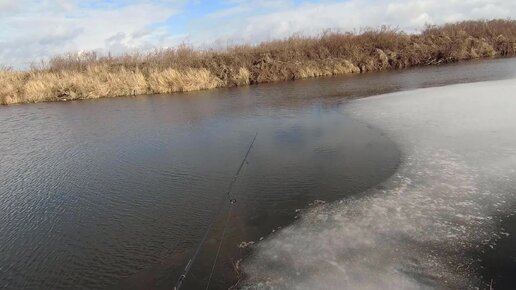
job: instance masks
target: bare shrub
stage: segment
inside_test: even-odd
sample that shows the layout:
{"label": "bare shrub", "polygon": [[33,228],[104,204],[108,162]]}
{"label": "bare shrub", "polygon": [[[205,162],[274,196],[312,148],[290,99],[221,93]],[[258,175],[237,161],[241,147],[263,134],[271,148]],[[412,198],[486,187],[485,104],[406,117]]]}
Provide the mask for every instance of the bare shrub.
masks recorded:
{"label": "bare shrub", "polygon": [[0,68],[0,104],[111,97],[144,94],[153,94],[191,91],[315,77],[357,73],[454,62],[471,59],[501,56],[512,56],[516,54],[516,20],[482,20],[457,22],[440,26],[428,26],[419,34],[407,34],[395,28],[384,26],[377,29],[366,29],[358,33],[341,32],[328,30],[316,37],[294,35],[282,40],[275,40],[255,45],[238,45],[219,50],[196,50],[184,44],[175,48],[157,49],[148,53],[135,53],[118,56],[103,55],[93,52],[56,56],[44,65],[34,66],[29,72],[18,72],[8,68]]}

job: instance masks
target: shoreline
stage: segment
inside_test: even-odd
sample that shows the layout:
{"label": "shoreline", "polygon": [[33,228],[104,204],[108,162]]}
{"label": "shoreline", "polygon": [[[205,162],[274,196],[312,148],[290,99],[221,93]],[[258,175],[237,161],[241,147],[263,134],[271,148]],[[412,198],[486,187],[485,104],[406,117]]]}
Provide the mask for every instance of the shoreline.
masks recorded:
{"label": "shoreline", "polygon": [[466,21],[438,26],[428,27],[419,34],[409,34],[385,27],[356,34],[336,32],[328,32],[316,37],[293,36],[287,39],[270,41],[256,46],[243,45],[220,50],[201,51],[185,46],[142,54],[125,55],[116,57],[101,56],[94,52],[77,55],[67,55],[54,57],[42,68],[29,71],[0,70],[0,104],[34,103],[142,95],[152,95],[194,91],[330,76],[358,74],[374,71],[383,71],[445,64],[477,59],[485,59],[516,56],[516,20],[492,20],[487,21]]}

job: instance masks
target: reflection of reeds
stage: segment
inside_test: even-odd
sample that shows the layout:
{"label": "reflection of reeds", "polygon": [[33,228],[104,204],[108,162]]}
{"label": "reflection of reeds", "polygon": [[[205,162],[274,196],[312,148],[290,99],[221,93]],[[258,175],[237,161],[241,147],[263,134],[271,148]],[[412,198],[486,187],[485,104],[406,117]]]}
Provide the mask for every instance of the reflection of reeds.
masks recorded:
{"label": "reflection of reeds", "polygon": [[250,84],[391,69],[399,69],[414,66],[446,63],[484,57],[516,55],[516,20],[493,20],[488,21],[468,21],[440,26],[429,26],[419,34],[408,34],[385,27],[374,30],[367,30],[359,34],[334,32],[330,31],[316,37],[293,36],[287,39],[266,42],[256,46],[236,46],[221,50],[195,50],[186,46],[170,49],[159,50],[145,54],[139,53],[121,56],[100,56],[94,52],[77,55],[56,56],[42,67],[26,72],[19,72],[0,68],[0,103],[5,104],[123,96],[138,94],[156,94],[246,85]]}

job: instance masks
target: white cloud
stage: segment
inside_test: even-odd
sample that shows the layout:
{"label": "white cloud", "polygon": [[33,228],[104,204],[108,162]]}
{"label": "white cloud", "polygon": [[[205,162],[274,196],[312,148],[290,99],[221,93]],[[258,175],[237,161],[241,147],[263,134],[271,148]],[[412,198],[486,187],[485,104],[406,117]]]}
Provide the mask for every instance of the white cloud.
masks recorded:
{"label": "white cloud", "polygon": [[368,27],[377,27],[381,25],[390,25],[411,32],[420,30],[426,24],[439,24],[469,19],[492,18],[503,18],[516,17],[516,0],[475,0],[465,1],[449,0],[445,1],[441,0],[377,1],[369,1],[351,0],[339,3],[328,3],[306,4],[296,8],[271,13],[263,15],[257,15],[244,20],[238,25],[234,25],[235,29],[230,37],[247,41],[257,41],[285,37],[294,33],[301,33],[309,35],[319,33],[326,29],[338,29],[350,31],[356,29]]}
{"label": "white cloud", "polygon": [[20,2],[0,0],[0,7],[2,12],[9,10],[10,14],[5,13],[0,19],[0,63],[9,64],[22,67],[35,60],[66,52],[84,50],[102,50],[116,52],[126,51],[131,49],[156,45],[160,45],[160,37],[167,32],[156,25],[179,12],[172,3],[140,1],[133,1],[121,6],[112,6],[96,7],[96,1],[68,1],[58,0],[38,2],[26,1],[21,8]]}
{"label": "white cloud", "polygon": [[[396,26],[407,31],[417,31],[427,23],[436,24],[467,19],[516,18],[516,0],[355,0],[339,1],[324,0],[296,5],[290,0],[225,0],[218,10],[205,12],[186,21],[181,35],[171,33],[173,27],[164,23],[169,18],[179,16],[188,17],[190,11],[181,11],[188,0],[121,0],[117,1],[91,0],[84,1],[74,0],[0,0],[0,64],[23,66],[32,61],[65,52],[84,50],[98,50],[116,53],[131,50],[174,45],[184,41],[200,46],[245,42],[254,43],[268,39],[285,37],[294,33],[317,34],[328,28],[333,29],[349,30],[386,25]],[[190,9],[197,9],[214,5],[212,1],[191,0]]]}

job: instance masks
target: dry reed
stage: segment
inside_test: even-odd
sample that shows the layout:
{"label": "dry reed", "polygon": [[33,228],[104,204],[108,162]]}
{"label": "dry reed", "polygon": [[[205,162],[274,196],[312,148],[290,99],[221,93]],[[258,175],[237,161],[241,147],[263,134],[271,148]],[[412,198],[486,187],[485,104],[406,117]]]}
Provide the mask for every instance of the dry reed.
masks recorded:
{"label": "dry reed", "polygon": [[386,27],[357,34],[328,31],[317,37],[292,36],[286,39],[267,42],[254,46],[247,45],[231,47],[223,50],[196,50],[184,45],[173,49],[164,49],[145,54],[137,53],[114,57],[98,55],[94,52],[77,55],[72,54],[54,57],[42,67],[24,71],[14,71],[10,69],[0,69],[0,104],[6,104],[111,97],[144,94],[156,94],[199,90],[315,77],[357,73],[454,62],[471,59],[501,56],[514,56],[516,52],[516,20],[491,20],[487,21],[467,21],[439,26],[429,26],[419,34],[409,34]]}

